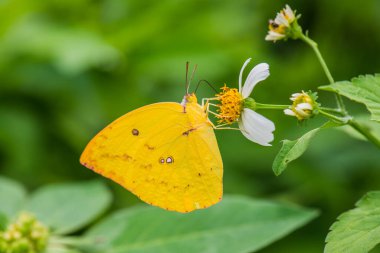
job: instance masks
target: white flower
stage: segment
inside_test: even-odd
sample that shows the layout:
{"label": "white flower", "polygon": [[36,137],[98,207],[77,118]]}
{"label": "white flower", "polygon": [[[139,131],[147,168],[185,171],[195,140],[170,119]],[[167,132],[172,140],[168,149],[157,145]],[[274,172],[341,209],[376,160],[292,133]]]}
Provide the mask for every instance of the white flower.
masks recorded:
{"label": "white flower", "polygon": [[[266,146],[272,146],[268,143],[273,141],[274,137],[272,132],[275,130],[275,126],[273,122],[260,114],[248,108],[243,108],[241,115],[238,121],[239,127],[243,135],[250,140],[261,145]],[[269,75],[269,65],[265,63],[261,63],[255,66],[250,72],[248,76],[243,85],[242,84],[242,78],[243,72],[248,63],[250,62],[251,58],[248,58],[243,65],[239,77],[239,92],[243,99],[249,97],[253,89],[257,83],[266,79]]]}
{"label": "white flower", "polygon": [[275,126],[273,122],[249,108],[247,106],[249,100],[254,103],[254,100],[249,97],[256,84],[266,79],[269,75],[269,65],[265,63],[258,64],[251,70],[244,84],[242,82],[243,71],[251,59],[249,58],[243,65],[239,77],[239,88],[230,88],[225,85],[220,93],[216,95],[216,99],[219,100],[217,118],[219,119],[219,123],[229,124],[238,123],[240,130],[245,137],[254,142],[264,146],[270,146],[269,142],[273,141],[274,137],[272,132],[275,130]]}
{"label": "white flower", "polygon": [[284,110],[284,113],[287,115],[296,117],[299,121],[304,120],[309,118],[313,116],[315,112],[314,111],[317,107],[318,109],[318,104],[316,101],[317,97],[316,94],[314,94],[310,92],[306,92],[302,91],[302,93],[294,93],[290,98],[291,101],[293,101],[292,105],[287,109]]}
{"label": "white flower", "polygon": [[292,29],[291,25],[296,21],[298,17],[295,16],[295,11],[292,10],[289,5],[285,5],[287,6],[277,14],[274,20],[270,20],[269,23],[269,30],[267,35],[264,39],[270,41],[275,41],[287,38],[289,37],[288,31]]}

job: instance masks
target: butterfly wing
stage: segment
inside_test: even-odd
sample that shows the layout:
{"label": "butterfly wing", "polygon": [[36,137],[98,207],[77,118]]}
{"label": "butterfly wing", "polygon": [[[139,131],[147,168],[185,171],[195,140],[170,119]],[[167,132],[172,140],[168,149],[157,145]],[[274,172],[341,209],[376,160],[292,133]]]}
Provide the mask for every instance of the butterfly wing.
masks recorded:
{"label": "butterfly wing", "polygon": [[145,106],[126,114],[113,122],[94,137],[86,147],[80,159],[82,164],[98,173],[115,181],[136,195],[145,202],[165,209],[183,212],[189,212],[195,209],[206,208],[218,202],[222,196],[222,186],[223,168],[222,161],[213,129],[205,114],[199,105],[186,107],[186,112],[179,103],[158,103]]}

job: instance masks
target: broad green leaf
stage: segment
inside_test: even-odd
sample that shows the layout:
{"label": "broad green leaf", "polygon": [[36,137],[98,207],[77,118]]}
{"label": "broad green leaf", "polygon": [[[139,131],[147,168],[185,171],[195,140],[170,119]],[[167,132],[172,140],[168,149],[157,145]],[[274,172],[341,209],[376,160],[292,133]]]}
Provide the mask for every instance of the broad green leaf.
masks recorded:
{"label": "broad green leaf", "polygon": [[380,243],[380,191],[368,192],[361,200],[356,203],[356,208],[346,212],[339,216],[337,221],[331,226],[331,230],[327,236],[326,241],[325,253],[339,253],[343,252],[348,253],[364,253],[368,252]]}
{"label": "broad green leaf", "polygon": [[52,246],[54,247],[50,247],[46,249],[44,253],[82,253],[81,251],[74,249],[61,246]]}
{"label": "broad green leaf", "polygon": [[35,192],[31,197],[26,209],[35,214],[40,221],[52,228],[55,234],[68,234],[84,227],[100,215],[110,205],[111,199],[111,194],[104,184],[97,181],[93,181],[89,182],[85,182],[53,185],[44,187]]}
{"label": "broad green leaf", "polygon": [[100,252],[105,253],[152,253],[175,252],[187,253],[198,252],[216,252],[220,253],[241,252],[251,252],[256,251],[270,244],[311,220],[317,215],[316,211],[298,207],[275,203],[267,201],[255,200],[241,196],[226,196],[222,202],[210,208],[186,214],[175,213],[152,207],[138,207],[122,210],[111,216],[88,232],[86,237],[92,239]]}
{"label": "broad green leaf", "polygon": [[319,127],[308,132],[298,139],[293,141],[287,140],[283,140],[283,144],[279,152],[275,158],[273,163],[272,168],[276,176],[280,175],[286,168],[289,163],[294,160],[300,157],[306,150],[311,140],[320,129]]}
{"label": "broad green leaf", "polygon": [[353,78],[351,82],[345,81],[339,82],[326,86],[319,87],[319,89],[335,92],[344,96],[354,101],[364,104],[371,113],[371,119],[380,122],[380,73],[375,75],[370,75],[360,76],[356,78]]}
{"label": "broad green leaf", "polygon": [[26,197],[26,191],[24,187],[20,184],[10,179],[4,177],[0,177],[0,213],[4,214],[4,215],[8,220],[16,216],[24,202]]}
{"label": "broad green leaf", "polygon": [[0,231],[5,230],[6,227],[8,223],[8,220],[6,216],[4,215],[6,214],[0,213]]}
{"label": "broad green leaf", "polygon": [[276,176],[280,175],[287,167],[290,162],[295,160],[301,156],[306,150],[309,145],[312,138],[322,129],[339,126],[337,123],[332,122],[328,122],[320,127],[312,130],[308,132],[298,139],[292,141],[288,140],[283,140],[283,145],[275,158],[273,163],[272,168]]}

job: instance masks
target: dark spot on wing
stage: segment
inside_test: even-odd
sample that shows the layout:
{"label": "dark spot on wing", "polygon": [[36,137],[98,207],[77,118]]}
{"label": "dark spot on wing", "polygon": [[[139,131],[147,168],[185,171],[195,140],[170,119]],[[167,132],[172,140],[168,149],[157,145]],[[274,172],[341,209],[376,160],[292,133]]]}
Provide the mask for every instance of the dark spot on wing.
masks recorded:
{"label": "dark spot on wing", "polygon": [[155,147],[148,145],[150,144],[146,144],[144,145],[147,149],[152,150],[156,149],[155,148]]}
{"label": "dark spot on wing", "polygon": [[183,136],[188,136],[190,132],[191,132],[195,130],[196,130],[196,128],[192,128],[182,133]]}
{"label": "dark spot on wing", "polygon": [[139,130],[138,129],[134,129],[133,128],[132,133],[134,136],[138,136],[139,134]]}

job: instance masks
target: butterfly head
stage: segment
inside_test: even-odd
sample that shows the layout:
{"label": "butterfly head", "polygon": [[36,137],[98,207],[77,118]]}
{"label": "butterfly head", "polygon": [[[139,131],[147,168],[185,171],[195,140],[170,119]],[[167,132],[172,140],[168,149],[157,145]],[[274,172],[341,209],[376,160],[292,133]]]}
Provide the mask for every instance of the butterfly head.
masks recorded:
{"label": "butterfly head", "polygon": [[197,103],[197,98],[195,94],[196,93],[189,93],[191,94],[187,94],[183,97],[186,99],[187,103]]}
{"label": "butterfly head", "polygon": [[195,103],[196,105],[197,101],[197,98],[195,94],[196,93],[189,93],[184,96],[182,101],[181,104],[184,108],[189,104],[193,104]]}

